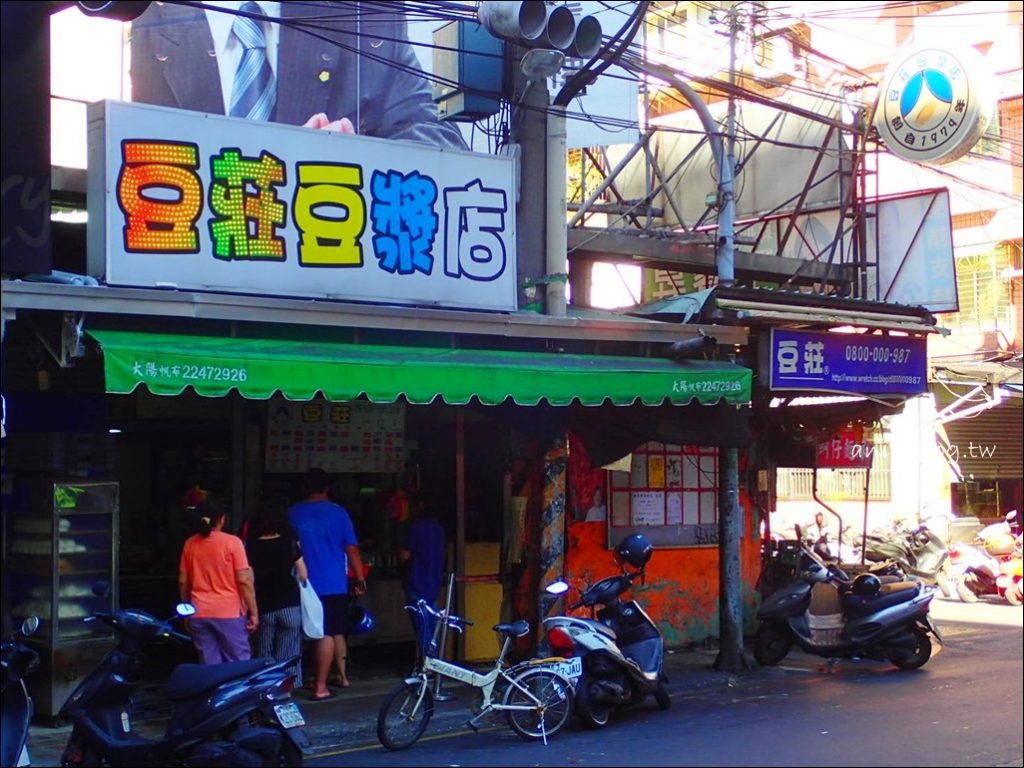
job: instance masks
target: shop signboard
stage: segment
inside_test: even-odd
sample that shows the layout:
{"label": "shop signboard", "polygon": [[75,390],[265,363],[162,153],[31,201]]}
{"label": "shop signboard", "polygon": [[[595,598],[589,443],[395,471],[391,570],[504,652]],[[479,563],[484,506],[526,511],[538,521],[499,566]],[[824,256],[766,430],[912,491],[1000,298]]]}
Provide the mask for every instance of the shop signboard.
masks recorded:
{"label": "shop signboard", "polygon": [[387,140],[145,105],[106,101],[89,106],[89,273],[111,285],[132,286],[509,311],[517,309],[514,161],[509,158],[439,148],[410,141]]}
{"label": "shop signboard", "polygon": [[838,429],[824,441],[817,443],[816,450],[815,466],[819,468],[867,468],[871,466],[874,452],[874,445],[869,441],[865,441],[863,433],[863,427],[859,425],[850,425]]}
{"label": "shop signboard", "polygon": [[964,46],[922,44],[904,48],[894,56],[882,79],[875,117],[875,126],[887,149],[898,157],[916,162],[935,164],[948,163],[966,154],[984,134],[994,107],[992,84],[995,75],[975,50]]}
{"label": "shop signboard", "polygon": [[404,405],[400,403],[380,404],[359,401],[341,402],[319,400],[308,402],[274,400],[269,403],[265,465],[266,472],[301,473],[312,467],[317,467],[331,473],[381,472],[386,473],[400,472],[405,465],[404,418]]}
{"label": "shop signboard", "polygon": [[774,328],[771,332],[769,353],[767,359],[769,386],[772,391],[788,390],[815,391],[846,394],[920,394],[927,391],[927,339],[905,336],[885,336],[862,334],[803,331]]}

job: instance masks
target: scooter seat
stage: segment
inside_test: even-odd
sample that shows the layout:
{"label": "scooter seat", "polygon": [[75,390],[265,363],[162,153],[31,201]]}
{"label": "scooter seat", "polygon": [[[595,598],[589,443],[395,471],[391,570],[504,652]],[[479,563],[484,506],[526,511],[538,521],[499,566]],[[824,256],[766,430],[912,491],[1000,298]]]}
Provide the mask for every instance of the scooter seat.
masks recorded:
{"label": "scooter seat", "polygon": [[[903,577],[892,575],[884,575],[875,573],[883,587],[883,592],[885,587],[890,587],[894,584],[913,584],[916,582],[905,582]],[[850,593],[853,587],[854,579],[849,579],[845,580],[835,579],[834,582],[841,594],[846,595]],[[872,573],[870,568],[867,572]]]}
{"label": "scooter seat", "polygon": [[278,662],[271,658],[257,659],[216,664],[182,664],[175,669],[168,680],[165,691],[169,699],[178,700],[194,697],[229,681],[250,676]]}
{"label": "scooter seat", "polygon": [[851,593],[844,595],[842,601],[844,610],[848,613],[861,615],[874,612],[910,601],[920,593],[921,587],[919,582],[902,581],[898,582],[882,584],[878,593],[869,597],[862,596]]}

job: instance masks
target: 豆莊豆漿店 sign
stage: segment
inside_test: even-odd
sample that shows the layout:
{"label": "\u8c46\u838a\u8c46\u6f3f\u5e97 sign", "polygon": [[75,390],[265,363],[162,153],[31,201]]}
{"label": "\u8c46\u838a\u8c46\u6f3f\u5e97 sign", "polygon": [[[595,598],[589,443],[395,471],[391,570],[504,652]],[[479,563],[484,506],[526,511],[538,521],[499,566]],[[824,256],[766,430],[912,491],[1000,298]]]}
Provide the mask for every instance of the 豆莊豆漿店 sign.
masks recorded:
{"label": "\u8c46\u838a\u8c46\u6f3f\u5e97 sign", "polygon": [[509,158],[439,149],[410,142],[371,138],[144,105],[107,101],[89,107],[89,273],[112,285],[158,287],[509,311],[517,309],[514,161]]}

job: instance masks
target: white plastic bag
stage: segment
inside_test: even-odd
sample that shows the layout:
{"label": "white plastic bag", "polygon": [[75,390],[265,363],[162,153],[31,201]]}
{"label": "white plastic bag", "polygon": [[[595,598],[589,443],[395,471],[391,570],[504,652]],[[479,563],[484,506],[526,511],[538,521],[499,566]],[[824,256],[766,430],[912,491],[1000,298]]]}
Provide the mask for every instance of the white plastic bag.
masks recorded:
{"label": "white plastic bag", "polygon": [[324,635],[324,627],[323,606],[317,594],[308,580],[304,582],[296,577],[299,588],[300,598],[302,628],[305,635],[311,639],[321,639]]}

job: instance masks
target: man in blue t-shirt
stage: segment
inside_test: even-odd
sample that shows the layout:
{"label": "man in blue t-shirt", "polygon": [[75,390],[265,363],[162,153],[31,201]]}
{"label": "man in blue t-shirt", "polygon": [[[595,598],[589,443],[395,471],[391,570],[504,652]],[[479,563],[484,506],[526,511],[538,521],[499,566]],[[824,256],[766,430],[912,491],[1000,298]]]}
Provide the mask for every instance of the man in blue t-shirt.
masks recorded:
{"label": "man in blue t-shirt", "polygon": [[446,559],[447,538],[443,527],[429,508],[425,507],[418,499],[414,504],[413,519],[408,529],[405,543],[398,551],[400,561],[407,563],[407,571],[403,586],[409,604],[415,604],[419,599],[423,599],[433,607],[436,603],[441,589]]}
{"label": "man in blue t-shirt", "polygon": [[[407,605],[414,605],[421,599],[425,600],[431,607],[435,607],[440,593],[446,561],[447,537],[442,525],[420,499],[415,499],[412,506],[412,520],[407,530],[404,543],[398,550],[399,560],[406,564],[406,574],[403,583]],[[428,638],[420,638],[419,633],[426,631],[417,612],[409,612],[414,635],[417,640],[417,656],[422,650],[421,642],[425,642]]]}
{"label": "man in blue t-shirt", "polygon": [[350,563],[356,576],[353,586],[354,595],[365,594],[364,570],[352,521],[347,511],[329,499],[330,477],[320,468],[311,468],[305,476],[306,499],[290,508],[289,519],[299,537],[311,584],[321,600],[324,610],[324,637],[318,641],[316,649],[316,680],[313,695],[314,700],[330,698],[332,694],[326,683],[333,661],[338,669],[337,683],[342,687],[349,687],[346,669],[349,599],[347,570]]}

